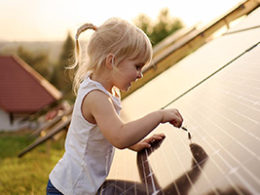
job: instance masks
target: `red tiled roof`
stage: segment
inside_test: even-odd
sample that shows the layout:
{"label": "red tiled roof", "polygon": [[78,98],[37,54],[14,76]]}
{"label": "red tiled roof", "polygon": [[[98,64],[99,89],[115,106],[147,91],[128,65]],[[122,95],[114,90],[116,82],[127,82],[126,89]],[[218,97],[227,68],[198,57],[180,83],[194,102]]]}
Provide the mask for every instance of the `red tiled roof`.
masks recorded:
{"label": "red tiled roof", "polygon": [[20,58],[12,56],[0,56],[0,107],[7,112],[18,113],[31,113],[36,112],[40,110],[46,106],[61,98],[61,93],[52,85],[38,73],[22,60]]}

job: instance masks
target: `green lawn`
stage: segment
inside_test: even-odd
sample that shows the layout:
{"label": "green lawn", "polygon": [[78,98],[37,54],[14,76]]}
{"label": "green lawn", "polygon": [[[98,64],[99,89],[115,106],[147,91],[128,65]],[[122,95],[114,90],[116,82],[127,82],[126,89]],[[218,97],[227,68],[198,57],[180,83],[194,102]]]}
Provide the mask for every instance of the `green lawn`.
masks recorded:
{"label": "green lawn", "polygon": [[18,158],[17,155],[22,149],[34,141],[29,132],[16,132],[14,133],[0,132],[0,194],[7,195],[21,195],[46,194],[45,190],[48,179],[48,175],[56,163],[61,157],[64,151],[64,136],[57,141],[49,140],[51,141],[46,142],[23,156],[22,158]]}

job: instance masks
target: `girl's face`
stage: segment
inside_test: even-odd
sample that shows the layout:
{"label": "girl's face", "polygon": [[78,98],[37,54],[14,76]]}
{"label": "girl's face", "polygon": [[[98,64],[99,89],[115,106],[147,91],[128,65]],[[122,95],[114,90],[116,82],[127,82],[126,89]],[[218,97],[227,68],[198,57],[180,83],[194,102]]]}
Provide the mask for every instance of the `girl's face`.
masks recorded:
{"label": "girl's face", "polygon": [[116,69],[114,69],[113,79],[114,81],[114,85],[118,88],[123,91],[127,91],[131,85],[131,83],[142,77],[142,67],[143,67],[145,63],[139,58],[140,59],[126,59],[122,61],[122,62],[118,64]]}

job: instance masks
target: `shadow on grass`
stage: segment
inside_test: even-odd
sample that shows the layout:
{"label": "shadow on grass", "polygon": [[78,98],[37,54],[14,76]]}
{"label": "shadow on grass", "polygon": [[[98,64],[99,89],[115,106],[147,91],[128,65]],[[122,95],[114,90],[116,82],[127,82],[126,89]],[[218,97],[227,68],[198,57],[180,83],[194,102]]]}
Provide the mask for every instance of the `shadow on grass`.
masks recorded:
{"label": "shadow on grass", "polygon": [[30,134],[29,132],[0,132],[0,149],[1,147],[0,154],[0,158],[2,159],[8,157],[15,157],[21,149],[32,143],[34,140],[34,139]]}

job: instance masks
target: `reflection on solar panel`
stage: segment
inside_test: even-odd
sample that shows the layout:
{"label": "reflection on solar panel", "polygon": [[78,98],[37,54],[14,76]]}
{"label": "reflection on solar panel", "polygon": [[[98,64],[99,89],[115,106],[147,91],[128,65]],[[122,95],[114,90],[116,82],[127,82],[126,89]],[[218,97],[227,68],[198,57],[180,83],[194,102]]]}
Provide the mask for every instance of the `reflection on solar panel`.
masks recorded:
{"label": "reflection on solar panel", "polygon": [[[192,140],[188,139],[187,132],[173,127],[168,124],[160,125],[154,133],[163,132],[167,136],[163,141],[149,149],[137,154],[131,151],[123,151],[117,150],[108,179],[100,190],[100,194],[260,194],[260,130],[260,59],[259,28],[248,29],[225,35],[207,44],[131,95],[124,100],[123,105],[124,110],[123,115],[126,120],[133,119],[153,110],[166,106],[166,108],[178,108],[184,117],[184,124],[192,134]],[[250,25],[259,26],[259,16],[260,8],[250,15]]]}

